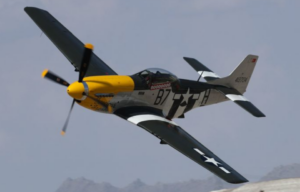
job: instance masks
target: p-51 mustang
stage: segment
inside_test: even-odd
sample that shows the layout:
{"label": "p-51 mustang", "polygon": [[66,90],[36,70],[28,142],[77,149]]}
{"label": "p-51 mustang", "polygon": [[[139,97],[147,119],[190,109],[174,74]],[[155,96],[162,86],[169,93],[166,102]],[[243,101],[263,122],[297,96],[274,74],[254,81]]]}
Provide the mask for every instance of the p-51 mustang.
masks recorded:
{"label": "p-51 mustang", "polygon": [[[266,116],[242,95],[246,89],[259,56],[252,55],[248,55],[232,73],[228,77],[221,78],[212,71],[195,59],[183,57],[185,61],[198,72],[200,76],[198,81],[179,79],[173,74],[165,70],[155,68],[147,69],[130,76],[119,75],[92,52],[94,46],[90,44],[84,44],[79,40],[67,29],[48,12],[34,7],[26,7],[25,11],[38,26],[48,37],[72,64],[79,73],[79,79],[71,84],[48,70],[43,71],[42,76],[57,83],[67,87],[67,92],[73,99],[70,111],[65,124],[62,130],[62,134],[65,134],[70,115],[75,102],[79,105],[94,111],[113,114],[118,116],[144,129],[154,135],[160,140],[160,144],[167,144],[174,148],[196,162],[226,181],[230,183],[243,183],[248,181],[245,178],[223,161],[174,122],[172,119],[177,118],[184,118],[184,114],[195,108],[230,100],[234,102],[256,117],[264,117]],[[204,78],[207,82],[200,82],[200,78]]]}

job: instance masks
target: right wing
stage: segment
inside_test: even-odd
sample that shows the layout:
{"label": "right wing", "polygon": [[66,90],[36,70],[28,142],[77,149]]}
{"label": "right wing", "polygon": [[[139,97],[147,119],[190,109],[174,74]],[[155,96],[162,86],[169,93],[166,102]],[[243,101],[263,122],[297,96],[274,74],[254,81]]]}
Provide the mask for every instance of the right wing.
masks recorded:
{"label": "right wing", "polygon": [[[26,7],[24,10],[38,26],[47,36],[63,54],[71,63],[77,70],[80,70],[80,64],[83,56],[84,46],[82,42],[78,39],[66,28],[48,12],[44,10],[33,7]],[[115,72],[106,64],[98,57],[93,53],[90,62],[89,68],[87,71],[86,76],[109,75],[116,75],[117,73]]]}
{"label": "right wing", "polygon": [[161,144],[168,144],[172,147],[207,169],[226,181],[230,183],[242,183],[247,182],[247,180],[213,153],[194,138],[185,131],[174,122],[167,119],[163,117],[161,113],[156,109],[149,107],[127,107],[116,110],[115,113],[116,115],[144,129],[157,137],[161,140]]}

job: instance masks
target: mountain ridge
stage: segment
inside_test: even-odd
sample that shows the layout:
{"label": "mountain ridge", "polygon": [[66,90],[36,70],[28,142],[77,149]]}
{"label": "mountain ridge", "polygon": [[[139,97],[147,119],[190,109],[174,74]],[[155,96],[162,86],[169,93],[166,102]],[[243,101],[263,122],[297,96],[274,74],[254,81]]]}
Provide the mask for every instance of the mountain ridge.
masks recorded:
{"label": "mountain ridge", "polygon": [[[187,192],[185,191],[194,192],[208,192],[223,189],[237,188],[243,185],[230,184],[222,180],[216,176],[212,176],[208,178],[200,180],[193,180],[181,182],[173,183],[159,183],[152,185],[148,185],[143,182],[139,179],[134,181],[128,185],[122,188],[116,187],[106,182],[97,183],[91,180],[82,177],[75,179],[67,178],[62,184],[55,192]],[[268,181],[281,179],[296,178],[300,178],[300,163],[294,163],[294,164],[276,167],[260,179],[258,182]]]}

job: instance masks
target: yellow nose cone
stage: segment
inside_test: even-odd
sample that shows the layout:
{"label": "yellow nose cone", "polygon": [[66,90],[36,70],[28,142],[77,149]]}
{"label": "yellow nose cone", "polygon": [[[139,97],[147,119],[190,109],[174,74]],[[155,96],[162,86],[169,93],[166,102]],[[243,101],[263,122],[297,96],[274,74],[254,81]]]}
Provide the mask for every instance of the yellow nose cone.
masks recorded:
{"label": "yellow nose cone", "polygon": [[83,83],[77,82],[76,82],[72,83],[72,84],[68,86],[67,91],[69,95],[73,98],[77,100],[82,100],[84,97],[84,93],[85,91]]}

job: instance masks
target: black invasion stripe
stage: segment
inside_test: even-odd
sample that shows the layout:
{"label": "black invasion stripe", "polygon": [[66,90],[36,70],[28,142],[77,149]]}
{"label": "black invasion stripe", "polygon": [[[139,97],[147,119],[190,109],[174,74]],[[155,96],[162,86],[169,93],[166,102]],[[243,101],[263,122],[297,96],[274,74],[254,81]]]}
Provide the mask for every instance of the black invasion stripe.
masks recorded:
{"label": "black invasion stripe", "polygon": [[184,111],[184,113],[185,113],[191,110],[193,107],[196,101],[197,100],[193,99],[193,96],[191,96],[188,101],[188,103]]}
{"label": "black invasion stripe", "polygon": [[176,113],[179,107],[179,106],[181,103],[183,99],[183,96],[181,95],[180,99],[176,100],[174,100],[173,104],[170,110],[169,111],[167,118],[170,119],[172,119]]}

